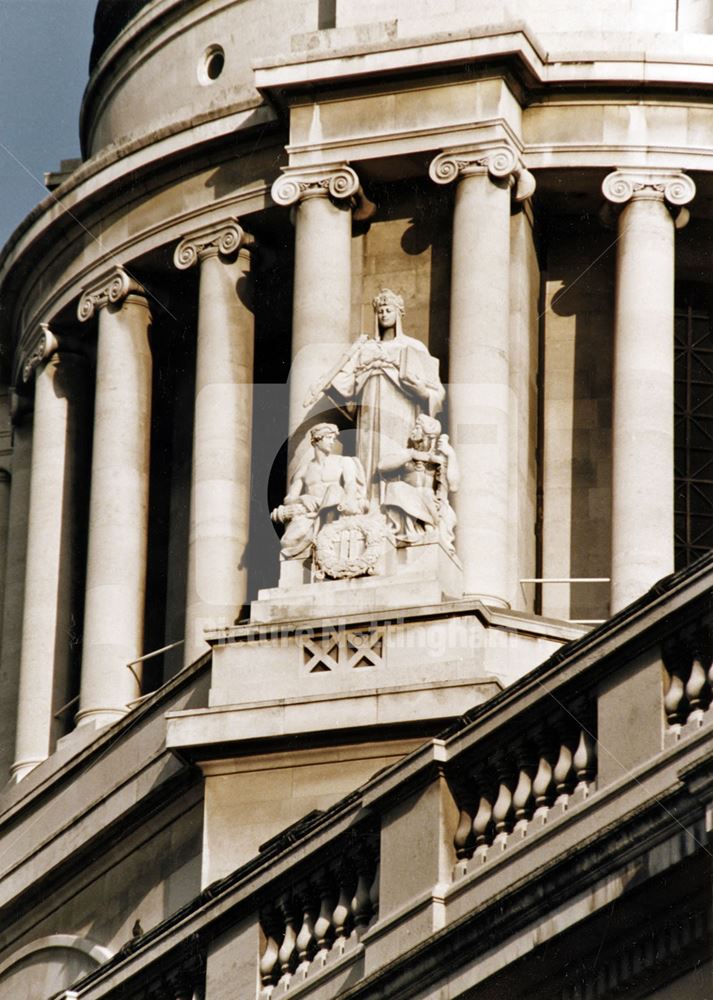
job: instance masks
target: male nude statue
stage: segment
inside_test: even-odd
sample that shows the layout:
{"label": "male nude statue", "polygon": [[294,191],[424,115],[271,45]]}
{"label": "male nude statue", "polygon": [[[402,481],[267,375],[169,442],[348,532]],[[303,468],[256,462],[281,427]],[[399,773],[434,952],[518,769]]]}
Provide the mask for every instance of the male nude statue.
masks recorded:
{"label": "male nude statue", "polygon": [[287,525],[281,540],[281,559],[305,559],[311,554],[311,547],[322,524],[340,514],[361,514],[368,508],[363,469],[358,459],[332,454],[338,434],[336,424],[320,423],[310,429],[312,452],[296,470],[283,503],[271,513],[272,520]]}

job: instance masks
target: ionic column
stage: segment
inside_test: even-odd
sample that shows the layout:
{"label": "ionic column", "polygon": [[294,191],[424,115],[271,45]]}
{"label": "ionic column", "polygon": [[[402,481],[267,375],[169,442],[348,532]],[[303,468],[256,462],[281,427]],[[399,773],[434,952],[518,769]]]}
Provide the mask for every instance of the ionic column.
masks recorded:
{"label": "ionic column", "polygon": [[618,221],[613,381],[612,474],[612,557],[611,610],[612,614],[646,591],[659,578],[674,570],[674,229],[687,221],[687,209],[680,209],[695,196],[695,183],[683,173],[659,170],[616,170],[603,181],[603,193],[613,204],[623,206]]}
{"label": "ionic column", "polygon": [[2,737],[0,741],[0,784],[6,780],[14,758],[19,684],[19,670],[22,636],[24,589],[27,544],[32,440],[32,411],[25,401],[12,393],[13,440],[11,492],[9,511],[4,600],[2,614],[2,643],[0,651],[0,720],[2,724]]}
{"label": "ionic column", "polygon": [[191,495],[184,661],[187,666],[209,648],[202,635],[204,628],[232,624],[247,598],[247,567],[245,555],[249,534],[253,388],[254,320],[251,303],[250,252],[242,230],[235,219],[223,224],[207,227],[186,236],[177,247],[173,263],[182,270],[200,261],[200,275]]}
{"label": "ionic column", "polygon": [[152,361],[148,337],[150,314],[146,296],[121,268],[116,268],[82,293],[78,310],[79,320],[87,320],[98,310],[98,336],[83,653],[78,724],[108,725],[126,713],[128,703],[139,695],[139,668],[128,669],[127,664],[142,655],[146,575]]}
{"label": "ionic column", "polygon": [[295,205],[295,259],[293,301],[292,360],[289,382],[289,433],[293,434],[310,414],[311,408],[304,405],[313,385],[344,353],[350,343],[351,250],[352,200],[359,190],[359,178],[349,166],[338,164],[287,170],[272,186],[272,198],[282,206]]}
{"label": "ionic column", "polygon": [[437,184],[456,183],[452,238],[449,394],[450,431],[459,460],[461,482],[456,498],[458,552],[463,564],[465,592],[492,604],[507,606],[515,584],[508,571],[508,527],[510,390],[509,385],[510,325],[509,292],[511,187],[521,202],[534,192],[534,179],[523,167],[514,149],[506,143],[441,153],[431,164],[429,174]]}
{"label": "ionic column", "polygon": [[54,739],[60,734],[52,713],[67,701],[69,694],[72,636],[72,605],[76,550],[74,545],[76,473],[75,464],[79,454],[79,433],[86,424],[83,356],[61,349],[49,328],[43,325],[22,365],[23,382],[35,381],[34,422],[30,489],[15,756],[11,775],[18,781],[51,753]]}

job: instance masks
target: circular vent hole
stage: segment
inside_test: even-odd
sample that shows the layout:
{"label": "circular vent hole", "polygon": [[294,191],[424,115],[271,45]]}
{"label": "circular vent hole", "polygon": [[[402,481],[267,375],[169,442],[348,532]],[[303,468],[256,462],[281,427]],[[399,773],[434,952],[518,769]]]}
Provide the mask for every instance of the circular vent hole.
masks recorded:
{"label": "circular vent hole", "polygon": [[219,45],[215,44],[208,47],[204,53],[199,63],[198,70],[198,80],[203,85],[209,85],[217,79],[223,71],[225,63],[225,54],[223,48]]}

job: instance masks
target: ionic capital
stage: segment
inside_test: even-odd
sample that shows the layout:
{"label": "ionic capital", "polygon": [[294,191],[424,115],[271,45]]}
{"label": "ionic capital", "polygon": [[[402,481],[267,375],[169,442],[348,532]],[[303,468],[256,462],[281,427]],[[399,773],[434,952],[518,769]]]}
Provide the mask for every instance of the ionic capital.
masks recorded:
{"label": "ionic capital", "polygon": [[345,164],[322,164],[298,168],[284,168],[283,175],[272,184],[272,198],[278,205],[291,206],[304,199],[316,197],[330,197],[336,201],[348,200],[356,196],[361,188],[358,176],[352,168]]}
{"label": "ionic capital", "polygon": [[688,220],[688,210],[684,208],[696,195],[696,187],[694,182],[685,172],[662,169],[638,169],[619,168],[605,177],[602,186],[602,192],[607,200],[617,206],[622,206],[631,201],[644,200],[662,202],[675,211],[677,226],[685,225]]}
{"label": "ionic capital", "polygon": [[34,372],[56,352],[59,345],[56,338],[46,323],[42,323],[24,353],[21,363],[22,381],[28,384]]}
{"label": "ionic capital", "polygon": [[77,312],[80,321],[85,321],[91,318],[96,311],[110,304],[115,305],[119,303],[131,293],[144,294],[144,290],[141,285],[128,275],[122,267],[117,266],[102,275],[92,284],[82,289]]}
{"label": "ionic capital", "polygon": [[473,146],[444,151],[435,157],[429,168],[429,177],[438,184],[448,184],[456,180],[473,174],[486,172],[494,180],[505,180],[513,186],[515,199],[519,202],[525,201],[534,194],[536,184],[534,176],[528,171],[514,146],[506,141],[487,145]]}
{"label": "ionic capital", "polygon": [[177,246],[173,258],[174,265],[179,269],[186,269],[211,256],[221,256],[228,257],[236,253],[241,247],[245,246],[245,234],[237,219],[232,218],[222,222],[204,226],[184,236]]}

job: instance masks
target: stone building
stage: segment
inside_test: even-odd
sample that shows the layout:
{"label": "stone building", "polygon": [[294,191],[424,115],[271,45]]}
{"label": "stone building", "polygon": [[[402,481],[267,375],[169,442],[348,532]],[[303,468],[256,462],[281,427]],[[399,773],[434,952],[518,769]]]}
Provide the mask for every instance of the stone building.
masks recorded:
{"label": "stone building", "polygon": [[0,251],[0,330],[4,420],[0,443],[0,770],[0,999],[5,1000],[275,1000],[288,994],[316,998],[712,998],[713,642],[711,607],[713,508],[713,2],[709,0],[483,0],[99,0],[90,75],[79,120],[84,159],[47,175],[48,194]]}

